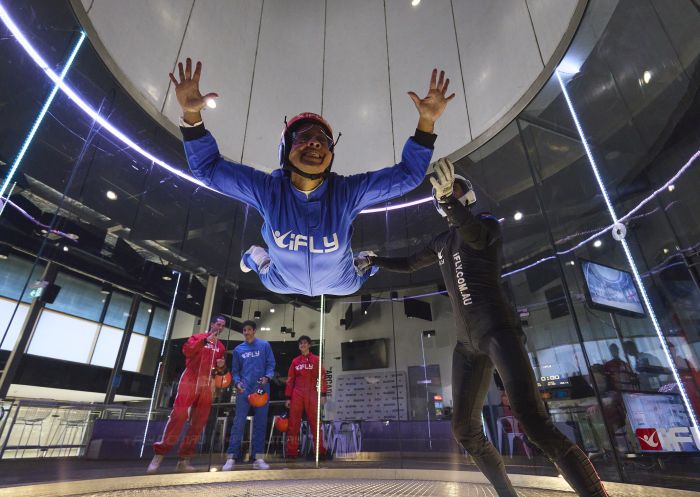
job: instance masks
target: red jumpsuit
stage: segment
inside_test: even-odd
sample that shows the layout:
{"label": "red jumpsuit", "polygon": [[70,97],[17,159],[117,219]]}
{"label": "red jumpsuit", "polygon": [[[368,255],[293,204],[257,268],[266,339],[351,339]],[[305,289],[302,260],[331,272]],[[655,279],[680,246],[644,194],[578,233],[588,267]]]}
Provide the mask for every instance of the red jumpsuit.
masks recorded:
{"label": "red jumpsuit", "polygon": [[[316,432],[317,404],[317,391],[316,387],[318,379],[319,363],[319,357],[310,352],[307,356],[299,355],[293,360],[288,372],[288,377],[285,390],[285,396],[291,400],[289,420],[289,428],[287,434],[287,457],[298,457],[299,434],[302,420],[302,413],[305,412],[315,440]],[[321,393],[325,396],[327,388],[325,369],[321,367]],[[319,454],[323,455],[326,451],[320,436]]]}
{"label": "red jumpsuit", "polygon": [[154,453],[160,455],[166,455],[178,441],[184,424],[189,416],[190,422],[188,430],[179,447],[178,456],[184,458],[192,456],[195,451],[195,445],[208,418],[211,405],[214,386],[211,376],[211,369],[215,366],[217,359],[223,359],[225,355],[225,346],[218,340],[215,345],[206,341],[208,333],[202,333],[191,336],[182,349],[186,359],[186,367],[181,376],[173,408],[163,435],[162,440],[153,444]]}

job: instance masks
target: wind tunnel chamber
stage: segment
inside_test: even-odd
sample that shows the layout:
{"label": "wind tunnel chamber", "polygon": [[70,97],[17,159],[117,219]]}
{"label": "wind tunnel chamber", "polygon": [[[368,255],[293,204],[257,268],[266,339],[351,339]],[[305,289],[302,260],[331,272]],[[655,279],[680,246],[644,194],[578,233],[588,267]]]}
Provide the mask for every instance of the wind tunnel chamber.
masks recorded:
{"label": "wind tunnel chamber", "polygon": [[[156,84],[149,95],[150,73],[126,73],[106,19],[119,9],[97,2],[3,2],[2,6],[40,56],[84,102],[83,107],[52,82],[3,24],[0,140],[0,169],[4,181],[0,209],[0,394],[3,415],[0,421],[0,481],[8,486],[115,477],[133,479],[122,491],[150,486],[133,478],[144,474],[176,401],[187,359],[182,346],[219,314],[227,319],[221,338],[229,368],[246,319],[257,324],[256,337],[269,342],[275,358],[262,456],[288,482],[236,482],[247,490],[296,492],[301,479],[320,478],[326,492],[362,492],[369,470],[408,481],[385,492],[490,492],[467,452],[454,438],[453,351],[458,342],[454,313],[437,264],[407,275],[381,269],[354,295],[309,297],[268,292],[254,272],[241,272],[240,258],[250,245],[262,245],[263,219],[256,209],[190,181],[175,116],[174,97]],[[474,212],[488,212],[499,221],[503,242],[502,281],[543,401],[555,427],[589,456],[599,474],[620,496],[639,485],[700,492],[698,418],[700,414],[700,308],[698,175],[700,15],[693,1],[568,2],[574,28],[563,44],[542,41],[536,74],[520,86],[532,90],[497,107],[518,110],[491,115],[469,96],[479,85],[456,76],[453,85],[462,95],[461,108],[439,125],[436,157],[448,154],[476,189]],[[409,257],[448,228],[432,204],[428,178],[414,191],[359,215],[353,224],[352,249],[390,257]],[[481,414],[485,435],[500,454],[523,495],[567,490],[553,465],[523,431],[497,373],[490,375]],[[262,32],[292,13],[271,2],[239,4],[255,22],[240,29],[252,62],[256,46],[261,52],[255,85],[241,102],[233,99],[204,115],[216,130],[228,112],[240,114],[275,88],[269,47],[276,38]],[[366,162],[371,153],[397,161],[414,116],[396,102],[406,93],[387,86],[387,107],[376,131],[344,129],[337,153]],[[211,405],[190,459],[197,471],[219,472],[226,459],[237,405],[234,385],[211,389]],[[314,385],[295,433],[296,457],[290,457],[286,386],[304,334],[323,367],[323,400]],[[228,157],[274,164],[278,126],[271,135],[260,122],[280,117],[259,112],[236,124],[248,134],[245,142],[224,133]],[[378,13],[389,23],[375,26],[389,55],[395,47],[397,23],[419,23],[390,2],[374,6],[354,23]],[[189,44],[180,16],[201,28],[206,10],[199,2],[172,2],[173,28]],[[202,483],[213,496],[231,489],[219,480],[195,482],[176,474],[177,448],[159,467],[172,486]],[[254,468],[252,411],[245,421],[236,471]],[[325,80],[324,115],[338,114],[341,96],[333,73]],[[288,40],[292,49],[307,35],[334,54],[341,42],[313,31]],[[351,8],[323,1],[334,30]],[[450,24],[455,49],[469,44],[461,30]],[[458,23],[463,5],[439,2]],[[143,52],[135,65],[169,64]],[[394,81],[412,65],[407,60],[395,65]],[[621,240],[612,236],[619,221],[627,231]],[[525,2],[539,28],[536,2]],[[87,105],[110,126],[86,112]]]}

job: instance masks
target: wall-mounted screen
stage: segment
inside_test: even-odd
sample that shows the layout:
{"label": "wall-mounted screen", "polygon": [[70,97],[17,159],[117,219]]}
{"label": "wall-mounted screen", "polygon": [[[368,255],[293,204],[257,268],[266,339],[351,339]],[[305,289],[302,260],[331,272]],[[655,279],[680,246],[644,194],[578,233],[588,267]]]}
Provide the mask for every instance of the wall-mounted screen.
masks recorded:
{"label": "wall-mounted screen", "polygon": [[388,339],[379,339],[345,342],[341,343],[342,371],[363,370],[386,368],[389,366],[388,361]]}
{"label": "wall-mounted screen", "polygon": [[631,273],[580,258],[580,265],[584,278],[587,302],[591,307],[609,311],[615,311],[642,316],[645,314],[638,291]]}

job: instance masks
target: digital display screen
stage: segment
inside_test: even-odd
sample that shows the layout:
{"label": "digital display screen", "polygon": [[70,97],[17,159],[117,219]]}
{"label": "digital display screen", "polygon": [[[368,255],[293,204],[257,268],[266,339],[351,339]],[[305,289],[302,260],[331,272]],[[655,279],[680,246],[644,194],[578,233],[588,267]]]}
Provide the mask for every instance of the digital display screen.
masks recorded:
{"label": "digital display screen", "polygon": [[388,339],[376,339],[369,340],[346,342],[341,342],[342,370],[345,371],[375,369],[388,367]]}
{"label": "digital display screen", "polygon": [[644,316],[644,309],[632,276],[629,272],[606,266],[586,260],[581,260],[580,263],[586,285],[588,303],[592,307],[610,311],[620,311]]}
{"label": "digital display screen", "polygon": [[568,377],[564,375],[558,375],[554,374],[556,375],[540,376],[538,379],[537,384],[538,388],[543,388],[565,386],[569,386],[570,384]]}
{"label": "digital display screen", "polygon": [[692,427],[692,422],[686,411],[680,395],[659,393],[637,393],[626,392],[622,394],[630,426],[637,439],[638,448],[640,452],[698,452],[700,447],[699,436]]}

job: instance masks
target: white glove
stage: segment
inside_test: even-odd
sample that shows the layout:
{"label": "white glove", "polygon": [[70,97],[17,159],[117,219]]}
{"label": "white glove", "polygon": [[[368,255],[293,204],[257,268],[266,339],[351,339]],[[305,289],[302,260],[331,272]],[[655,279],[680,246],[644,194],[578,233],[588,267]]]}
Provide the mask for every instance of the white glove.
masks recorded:
{"label": "white glove", "polygon": [[354,258],[354,262],[357,273],[360,275],[364,274],[365,271],[372,267],[376,254],[372,251],[362,251]]}
{"label": "white glove", "polygon": [[435,196],[439,202],[443,202],[452,196],[454,179],[454,166],[448,158],[440,158],[434,165],[434,177],[430,176],[430,181],[435,190]]}

